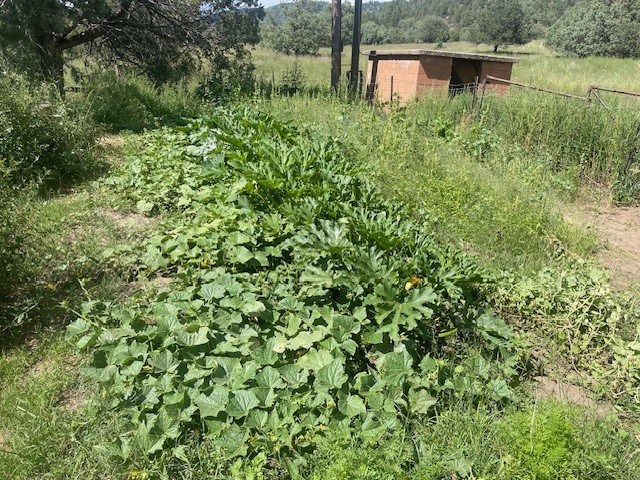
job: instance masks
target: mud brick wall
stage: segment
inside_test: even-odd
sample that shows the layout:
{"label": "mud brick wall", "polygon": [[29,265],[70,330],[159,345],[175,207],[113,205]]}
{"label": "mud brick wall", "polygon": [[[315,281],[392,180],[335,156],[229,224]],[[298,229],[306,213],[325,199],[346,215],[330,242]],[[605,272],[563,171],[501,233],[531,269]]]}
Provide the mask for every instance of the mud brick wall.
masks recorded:
{"label": "mud brick wall", "polygon": [[[392,91],[402,99],[408,99],[415,96],[417,80],[420,68],[420,61],[416,58],[399,59],[382,59],[378,61],[377,76],[376,80],[377,86],[377,97],[379,101],[385,102],[391,100]],[[372,68],[370,64],[369,69]]]}
{"label": "mud brick wall", "polygon": [[420,93],[426,90],[437,89],[448,90],[452,69],[453,59],[445,57],[420,57],[420,69],[417,81],[417,86],[416,93]]}
{"label": "mud brick wall", "polygon": [[[498,62],[493,62],[486,61],[482,62],[480,80],[481,82],[488,75],[509,80],[511,79],[512,67],[512,63]],[[509,84],[489,83],[487,86],[487,91],[491,91],[503,95],[507,93],[509,89]]]}
{"label": "mud brick wall", "polygon": [[[399,97],[403,104],[423,91],[434,88],[447,90],[451,73],[452,58],[430,57],[413,57],[407,58],[378,59],[376,79],[376,97],[379,101],[386,102],[390,100],[392,92]],[[367,78],[371,80],[374,59],[368,62],[368,71]]]}

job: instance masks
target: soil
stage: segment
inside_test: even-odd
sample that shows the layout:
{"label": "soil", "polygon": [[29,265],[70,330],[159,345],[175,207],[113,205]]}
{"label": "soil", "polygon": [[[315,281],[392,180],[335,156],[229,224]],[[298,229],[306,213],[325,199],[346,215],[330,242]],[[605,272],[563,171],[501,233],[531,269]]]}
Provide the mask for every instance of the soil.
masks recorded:
{"label": "soil", "polygon": [[634,287],[640,287],[640,207],[605,207],[590,205],[575,214],[569,216],[569,220],[581,224],[587,228],[592,229],[595,233],[604,243],[604,248],[596,255],[604,266],[612,272],[612,285],[619,289]]}
{"label": "soil", "polygon": [[65,411],[69,413],[73,413],[79,410],[86,404],[88,399],[88,395],[86,391],[76,390],[71,389],[66,391],[61,395],[56,404],[58,406]]}
{"label": "soil", "polygon": [[587,389],[562,381],[557,381],[545,376],[533,378],[536,381],[535,394],[536,399],[541,399],[553,397],[560,402],[586,407],[594,411],[599,416],[605,416],[611,411],[610,407],[598,404],[589,397],[589,393]]}
{"label": "soil", "polygon": [[107,210],[105,210],[100,213],[115,223],[119,228],[126,229],[136,229],[143,228],[153,223],[153,219],[137,213],[123,213]]}
{"label": "soil", "polygon": [[10,437],[10,433],[6,430],[0,429],[0,449],[4,448],[8,444]]}

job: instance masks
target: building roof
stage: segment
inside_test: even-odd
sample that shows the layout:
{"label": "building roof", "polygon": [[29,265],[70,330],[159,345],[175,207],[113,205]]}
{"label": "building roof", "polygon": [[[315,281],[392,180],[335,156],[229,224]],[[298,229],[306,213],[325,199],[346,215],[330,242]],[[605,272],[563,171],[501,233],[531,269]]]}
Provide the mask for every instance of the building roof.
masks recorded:
{"label": "building roof", "polygon": [[366,52],[371,60],[376,57],[421,57],[426,56],[437,57],[456,58],[472,60],[511,63],[518,63],[519,59],[511,57],[492,55],[478,54],[458,52],[453,52],[437,50],[418,50],[374,50]]}

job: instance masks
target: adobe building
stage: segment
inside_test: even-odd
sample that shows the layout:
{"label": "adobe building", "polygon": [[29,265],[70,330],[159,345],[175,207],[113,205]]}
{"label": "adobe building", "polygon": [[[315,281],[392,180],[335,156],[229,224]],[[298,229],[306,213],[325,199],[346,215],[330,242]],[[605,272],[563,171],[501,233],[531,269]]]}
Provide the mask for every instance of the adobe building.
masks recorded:
{"label": "adobe building", "polygon": [[[368,52],[367,99],[386,102],[396,95],[403,104],[420,93],[433,89],[454,93],[474,85],[477,80],[481,84],[487,75],[510,81],[513,63],[518,63],[519,59],[499,56],[427,50],[390,50],[386,51],[372,51]],[[509,85],[493,82],[486,87],[502,95],[508,91]]]}

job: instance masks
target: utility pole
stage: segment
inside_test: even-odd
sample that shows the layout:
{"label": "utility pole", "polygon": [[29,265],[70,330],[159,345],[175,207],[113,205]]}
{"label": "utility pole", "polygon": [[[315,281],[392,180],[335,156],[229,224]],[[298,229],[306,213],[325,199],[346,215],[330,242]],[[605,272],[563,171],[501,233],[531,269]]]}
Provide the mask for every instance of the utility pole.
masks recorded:
{"label": "utility pole", "polygon": [[340,82],[341,72],[341,52],[342,48],[341,41],[341,27],[342,9],[341,0],[332,0],[332,37],[331,86],[334,91],[337,91]]}
{"label": "utility pole", "polygon": [[362,0],[355,0],[354,8],[355,7],[354,17],[353,34],[352,44],[350,81],[349,88],[352,93],[356,92],[358,88],[359,76],[359,64],[360,46],[361,32],[362,10]]}

